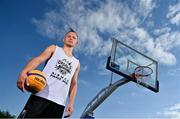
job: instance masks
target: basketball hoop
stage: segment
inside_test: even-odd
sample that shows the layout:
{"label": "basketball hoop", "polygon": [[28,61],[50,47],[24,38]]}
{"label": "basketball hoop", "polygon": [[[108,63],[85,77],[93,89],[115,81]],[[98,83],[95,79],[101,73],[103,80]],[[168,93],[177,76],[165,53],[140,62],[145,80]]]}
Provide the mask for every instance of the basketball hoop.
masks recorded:
{"label": "basketball hoop", "polygon": [[140,84],[141,82],[145,82],[150,78],[148,78],[153,72],[153,71],[150,67],[146,66],[140,66],[136,67],[133,74],[132,73],[132,78],[137,81],[137,84]]}

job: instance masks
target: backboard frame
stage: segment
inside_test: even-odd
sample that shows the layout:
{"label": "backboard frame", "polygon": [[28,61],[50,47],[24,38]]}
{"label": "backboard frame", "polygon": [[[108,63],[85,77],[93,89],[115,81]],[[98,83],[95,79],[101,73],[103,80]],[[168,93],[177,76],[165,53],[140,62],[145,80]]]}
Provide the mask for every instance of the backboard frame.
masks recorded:
{"label": "backboard frame", "polygon": [[[139,84],[140,85],[152,91],[157,93],[158,91],[159,93],[159,88],[158,73],[158,62],[155,60],[149,57],[133,48],[114,38],[112,38],[113,44],[112,42],[111,54],[108,58],[106,66],[106,70],[107,69],[113,72],[126,78],[129,79],[129,80]],[[155,83],[155,87],[152,86],[147,84],[144,82],[139,82],[138,80],[134,80],[131,76],[132,75],[128,75],[123,72],[119,71],[120,66],[118,65],[114,62],[113,62],[115,58],[116,49],[117,45],[117,43],[119,43],[124,46],[136,52],[146,58],[151,60],[152,61],[157,64],[156,67],[155,74],[156,72]]]}

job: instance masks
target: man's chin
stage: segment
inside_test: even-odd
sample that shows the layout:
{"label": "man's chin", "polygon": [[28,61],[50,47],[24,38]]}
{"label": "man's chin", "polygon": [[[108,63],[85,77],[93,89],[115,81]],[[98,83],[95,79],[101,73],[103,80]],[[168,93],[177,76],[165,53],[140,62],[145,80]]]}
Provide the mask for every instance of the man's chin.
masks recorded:
{"label": "man's chin", "polygon": [[71,44],[66,44],[67,47],[73,48],[74,46]]}

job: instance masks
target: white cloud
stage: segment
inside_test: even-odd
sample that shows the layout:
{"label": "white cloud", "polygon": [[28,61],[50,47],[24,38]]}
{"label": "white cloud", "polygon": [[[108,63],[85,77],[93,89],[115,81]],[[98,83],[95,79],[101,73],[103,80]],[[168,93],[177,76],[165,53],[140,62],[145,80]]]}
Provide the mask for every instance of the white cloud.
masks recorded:
{"label": "white cloud", "polygon": [[172,65],[176,64],[176,58],[173,54],[169,52],[164,50],[164,48],[159,45],[156,45],[156,46],[152,52],[152,54],[151,52],[152,57],[156,58],[160,63],[168,65]]}
{"label": "white cloud", "polygon": [[176,24],[178,27],[180,24],[180,3],[178,3],[174,5],[170,5],[169,7],[169,11],[167,15],[167,18],[169,18],[171,23],[174,24]]}
{"label": "white cloud", "polygon": [[178,103],[166,109],[161,113],[158,113],[161,115],[166,118],[171,119],[179,119],[180,117],[180,103]]}
{"label": "white cloud", "polygon": [[164,50],[168,50],[172,49],[172,48],[180,45],[180,32],[178,31],[174,31],[176,32],[167,32],[157,37],[156,42],[157,45],[160,44],[162,48],[163,46]]}
{"label": "white cloud", "polygon": [[165,28],[155,29],[153,32],[154,34],[158,36],[171,31],[171,28],[169,27],[163,27]]}
{"label": "white cloud", "polygon": [[172,53],[171,52],[174,48],[178,48],[179,45],[180,47],[180,33],[179,31],[169,32],[168,31],[164,33],[159,36],[155,39],[155,48],[152,54],[155,57],[163,63],[165,64],[172,65],[176,64],[176,56]]}
{"label": "white cloud", "polygon": [[168,109],[172,111],[175,110],[180,110],[180,103],[179,103],[177,104],[176,104],[173,106]]}
{"label": "white cloud", "polygon": [[[71,0],[65,1],[66,0],[60,1],[56,0],[55,3],[59,6],[57,9],[47,12],[42,19],[33,18],[33,23],[35,23],[37,27],[39,32],[43,35],[53,39],[56,39],[62,36],[65,32],[68,26],[72,27],[78,32],[79,38],[79,44],[76,51],[79,51],[85,55],[93,56],[94,55],[98,56],[102,58],[107,55],[110,51],[111,47],[111,41],[109,38],[113,36],[118,33],[117,38],[148,55],[153,57],[161,63],[168,65],[172,65],[176,63],[176,59],[175,55],[171,53],[172,49],[180,45],[180,32],[178,31],[173,32],[170,27],[161,28],[154,31],[155,37],[152,36],[148,31],[148,29],[140,27],[140,24],[144,21],[146,17],[151,16],[152,12],[156,5],[156,2],[152,0],[136,0],[132,2],[132,5],[129,5],[128,2],[111,1],[99,1],[95,0],[86,2],[82,0],[72,1]],[[176,14],[179,10],[179,4],[169,7],[169,12],[167,16],[170,18]],[[94,5],[95,3],[95,7],[91,7]],[[63,9],[61,8],[63,4]]]}
{"label": "white cloud", "polygon": [[169,14],[168,12],[167,17],[173,16],[175,14],[180,11],[180,3],[178,3],[174,5],[170,5],[169,8]]}
{"label": "white cloud", "polygon": [[43,19],[42,20],[38,20],[35,18],[32,19],[32,21],[35,25],[36,24],[38,32],[47,37],[51,39],[56,39],[60,37],[61,34],[62,36],[63,30],[62,32],[60,28],[59,30],[59,26],[61,26],[59,24],[61,21],[59,14],[55,11],[51,11],[47,13],[46,12]]}
{"label": "white cloud", "polygon": [[85,80],[83,80],[79,79],[78,82],[79,85],[85,85],[85,86],[89,85],[87,81]]}
{"label": "white cloud", "polygon": [[172,24],[176,24],[178,27],[180,24],[180,13],[177,13],[172,19],[171,17],[171,22]]}
{"label": "white cloud", "polygon": [[180,67],[177,68],[168,70],[168,74],[172,76],[176,76],[176,77],[180,76],[180,72],[179,74],[180,70]]}
{"label": "white cloud", "polygon": [[106,65],[107,57],[105,58],[101,58],[103,59],[99,60],[98,64],[98,68],[97,66],[99,72],[97,73],[100,75],[109,75],[110,73],[110,71],[108,70],[106,70]]}
{"label": "white cloud", "polygon": [[[96,0],[86,2],[82,0],[73,1],[67,0],[69,1],[60,1],[56,0],[55,2],[58,6],[59,4],[59,9],[50,11],[46,13],[42,19],[39,19],[33,18],[33,24],[34,22],[37,26],[40,33],[52,39],[56,39],[62,35],[63,30],[65,27],[61,27],[62,25],[60,24],[67,24],[71,26],[78,31],[80,42],[78,49],[84,49],[80,51],[87,55],[99,54],[99,56],[104,55],[106,55],[109,51],[109,43],[110,43],[108,39],[119,31],[119,29],[132,28],[138,26],[140,19],[138,16],[145,16],[145,15],[150,13],[150,12],[154,6],[154,4],[152,0],[145,1],[141,0],[136,1],[134,5],[133,5],[131,9],[126,2],[112,1],[108,1],[100,2]],[[101,34],[107,34],[105,39],[103,38]],[[97,7],[92,8],[92,6],[96,3]],[[65,9],[60,9],[62,8],[62,3],[64,8]],[[136,10],[140,11],[137,14]],[[132,9],[132,8],[136,7],[136,9]]]}
{"label": "white cloud", "polygon": [[178,31],[171,32],[170,28],[166,27],[167,28],[158,29],[154,31],[159,36],[153,37],[149,34],[146,29],[142,28],[136,28],[133,30],[127,30],[126,32],[122,32],[117,38],[124,42],[124,43],[128,44],[136,49],[153,58],[163,64],[169,65],[173,65],[176,64],[176,59],[175,55],[171,52],[172,49],[177,47],[180,46],[180,32]]}
{"label": "white cloud", "polygon": [[155,23],[154,25],[154,21],[147,20],[149,21],[146,22],[146,26],[149,28],[150,28],[154,27]]}
{"label": "white cloud", "polygon": [[83,66],[82,64],[81,66],[81,70],[83,71],[87,71],[88,67],[87,65]]}
{"label": "white cloud", "polygon": [[140,22],[144,22],[144,21],[148,16],[148,14],[149,16],[154,8],[155,8],[156,4],[155,2],[157,1],[149,0],[134,0],[134,6],[133,7],[134,11],[136,11],[137,12],[139,16],[143,17],[143,21]]}

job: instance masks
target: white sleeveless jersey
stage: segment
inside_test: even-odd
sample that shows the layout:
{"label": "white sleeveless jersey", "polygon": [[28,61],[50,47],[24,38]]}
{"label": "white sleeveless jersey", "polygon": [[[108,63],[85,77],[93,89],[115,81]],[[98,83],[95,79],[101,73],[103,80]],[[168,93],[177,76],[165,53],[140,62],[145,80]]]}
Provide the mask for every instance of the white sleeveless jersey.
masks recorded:
{"label": "white sleeveless jersey", "polygon": [[47,84],[44,90],[40,91],[34,95],[39,96],[45,98],[54,102],[60,105],[61,105],[65,106],[66,100],[68,96],[70,86],[72,78],[76,69],[77,69],[79,62],[74,56],[72,57],[67,56],[64,51],[61,47],[56,46],[55,52],[54,52],[52,56],[47,63],[43,70],[43,71],[46,75]]}

